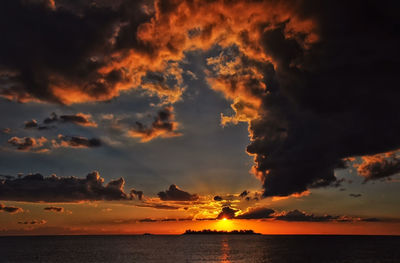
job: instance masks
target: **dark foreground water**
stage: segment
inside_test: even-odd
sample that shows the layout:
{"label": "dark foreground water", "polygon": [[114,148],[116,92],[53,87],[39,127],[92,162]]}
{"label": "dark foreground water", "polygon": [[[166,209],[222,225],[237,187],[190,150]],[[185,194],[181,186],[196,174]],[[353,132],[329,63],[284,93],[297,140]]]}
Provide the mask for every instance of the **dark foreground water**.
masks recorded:
{"label": "dark foreground water", "polygon": [[345,262],[358,263],[393,262],[400,263],[400,237],[380,236],[267,236],[245,235],[236,236],[222,235],[202,235],[198,236],[53,236],[31,237],[0,237],[0,262],[55,262],[59,263],[70,262],[196,262],[277,262],[281,263],[290,262],[330,262],[340,263]]}

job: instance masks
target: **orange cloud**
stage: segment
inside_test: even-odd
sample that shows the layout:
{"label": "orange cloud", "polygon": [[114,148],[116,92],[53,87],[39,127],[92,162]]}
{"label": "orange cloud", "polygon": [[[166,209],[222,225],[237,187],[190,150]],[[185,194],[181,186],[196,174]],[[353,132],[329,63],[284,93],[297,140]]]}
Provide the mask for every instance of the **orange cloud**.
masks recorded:
{"label": "orange cloud", "polygon": [[173,106],[168,106],[159,111],[157,115],[152,123],[150,127],[146,127],[145,125],[140,122],[136,122],[136,127],[128,131],[128,135],[135,138],[140,138],[142,142],[147,142],[159,137],[164,138],[169,138],[183,135],[177,131],[178,127],[178,123],[174,121],[175,117],[173,113]]}
{"label": "orange cloud", "polygon": [[8,140],[8,143],[15,147],[16,147],[17,150],[22,151],[28,152],[29,151],[40,153],[41,152],[47,152],[48,150],[49,149],[42,148],[47,141],[48,140],[44,137],[37,138],[29,137],[25,137],[21,138],[17,137],[13,137]]}
{"label": "orange cloud", "polygon": [[97,123],[96,123],[92,120],[92,116],[91,114],[77,113],[78,114],[70,115],[64,115],[60,116],[60,119],[64,122],[70,122],[74,123],[78,125],[90,127],[97,127]]}
{"label": "orange cloud", "polygon": [[301,193],[296,193],[286,196],[276,196],[272,197],[272,201],[276,201],[285,200],[291,198],[299,198],[301,197],[310,195],[311,192],[308,190],[306,191],[305,191]]}
{"label": "orange cloud", "polygon": [[362,164],[355,164],[357,171],[359,175],[364,177],[366,181],[371,180],[383,179],[400,173],[400,159],[398,155],[400,153],[397,151],[389,151],[391,152],[382,153],[374,155],[362,156]]}
{"label": "orange cloud", "polygon": [[[162,72],[167,76],[175,78],[179,84],[183,72],[175,66],[177,61],[183,60],[185,52],[198,49],[203,50],[208,50],[214,45],[225,47],[235,45],[244,56],[259,62],[273,61],[263,51],[261,43],[261,36],[264,30],[274,28],[274,26],[285,21],[287,22],[287,36],[294,38],[300,33],[304,34],[308,37],[301,41],[305,45],[317,40],[314,31],[313,21],[308,20],[304,21],[295,14],[296,3],[268,2],[227,2],[222,1],[206,2],[198,0],[194,1],[183,1],[155,2],[154,15],[150,21],[139,25],[137,31],[137,37],[146,48],[146,51],[133,49],[122,52],[115,52],[110,63],[99,69],[98,73],[104,75],[123,69],[130,84],[130,88],[140,87],[162,97],[169,97],[169,102],[173,103],[180,95],[181,90],[174,85],[161,85],[145,83],[143,79],[147,72]],[[247,120],[256,117],[259,104],[259,97],[251,93],[248,84],[257,80],[261,90],[267,89],[261,81],[262,73],[254,67],[241,68],[243,61],[238,59],[233,62],[225,65],[219,70],[222,75],[218,78],[207,78],[212,88],[224,93],[226,97],[236,101],[232,106],[237,113],[232,122]],[[252,110],[242,112],[238,103],[242,105],[254,105]],[[115,95],[128,87],[114,87]],[[208,64],[216,64],[222,61],[209,59]],[[229,83],[228,77],[232,78],[234,83]],[[224,119],[225,124],[229,119]],[[171,71],[170,67],[176,69]]]}

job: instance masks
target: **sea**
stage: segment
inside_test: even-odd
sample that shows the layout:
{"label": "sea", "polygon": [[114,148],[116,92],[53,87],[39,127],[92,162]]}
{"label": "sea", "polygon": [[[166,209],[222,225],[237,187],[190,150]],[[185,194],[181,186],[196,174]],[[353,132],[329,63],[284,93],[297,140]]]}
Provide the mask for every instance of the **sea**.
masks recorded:
{"label": "sea", "polygon": [[58,263],[71,262],[114,262],[118,263],[133,262],[160,262],[164,263],[171,262],[275,262],[279,263],[294,262],[364,263],[387,262],[400,263],[400,236],[355,236],[281,235],[147,235],[136,235],[134,236],[30,236],[0,237],[0,262],[54,262]]}

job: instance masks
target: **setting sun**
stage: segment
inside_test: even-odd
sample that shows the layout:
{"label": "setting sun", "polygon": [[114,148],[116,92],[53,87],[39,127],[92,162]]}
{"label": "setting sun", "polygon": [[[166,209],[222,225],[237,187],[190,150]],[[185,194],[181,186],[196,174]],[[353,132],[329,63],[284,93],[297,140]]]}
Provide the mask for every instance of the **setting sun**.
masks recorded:
{"label": "setting sun", "polygon": [[226,231],[239,230],[243,227],[239,224],[239,221],[237,220],[232,220],[226,217],[224,217],[219,220],[216,221],[211,228],[215,228],[217,230],[222,231]]}

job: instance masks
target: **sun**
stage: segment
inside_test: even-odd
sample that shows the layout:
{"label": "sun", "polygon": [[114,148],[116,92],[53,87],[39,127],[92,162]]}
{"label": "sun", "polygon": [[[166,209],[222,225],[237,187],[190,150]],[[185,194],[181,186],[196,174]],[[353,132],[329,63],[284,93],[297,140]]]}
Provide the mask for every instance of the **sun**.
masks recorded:
{"label": "sun", "polygon": [[215,221],[214,226],[217,230],[230,231],[234,229],[236,225],[234,222],[236,220],[231,220],[230,218],[224,217],[222,218],[220,218],[220,220]]}

